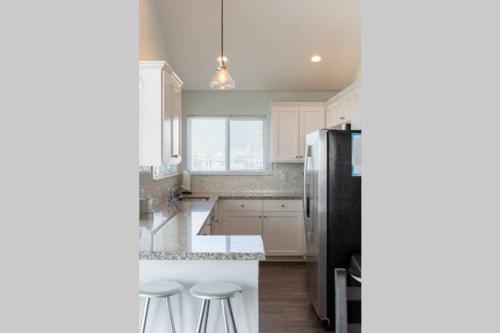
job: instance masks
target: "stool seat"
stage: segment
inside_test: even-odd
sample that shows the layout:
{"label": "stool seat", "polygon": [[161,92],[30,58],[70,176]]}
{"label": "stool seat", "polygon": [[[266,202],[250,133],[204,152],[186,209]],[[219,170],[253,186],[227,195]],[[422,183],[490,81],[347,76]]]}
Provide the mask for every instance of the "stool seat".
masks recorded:
{"label": "stool seat", "polygon": [[219,281],[215,281],[211,282],[206,282],[198,284],[194,286],[190,289],[191,294],[196,297],[204,299],[227,299],[232,297],[237,294],[242,292],[242,288],[237,285],[229,282]]}
{"label": "stool seat", "polygon": [[[207,325],[210,306],[211,301],[220,300],[222,308],[222,311],[225,329],[225,333],[229,333],[229,323],[231,324],[233,333],[237,333],[237,330],[230,299],[236,295],[242,292],[242,288],[233,283],[222,281],[212,281],[197,284],[190,289],[190,293],[195,297],[203,299],[203,302],[197,329],[197,333],[206,332]],[[228,316],[225,304],[226,304],[229,311],[229,320]]]}
{"label": "stool seat", "polygon": [[171,281],[163,280],[161,281],[153,281],[142,283],[141,282],[139,295],[142,297],[152,298],[153,297],[165,297],[174,295],[179,293],[183,290],[183,286],[177,282]]}

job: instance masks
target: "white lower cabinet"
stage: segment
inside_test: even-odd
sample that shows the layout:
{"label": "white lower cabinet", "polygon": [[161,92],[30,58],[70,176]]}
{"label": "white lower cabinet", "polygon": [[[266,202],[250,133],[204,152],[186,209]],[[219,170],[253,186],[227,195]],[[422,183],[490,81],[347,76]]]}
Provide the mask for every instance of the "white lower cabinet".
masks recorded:
{"label": "white lower cabinet", "polygon": [[262,217],[261,212],[243,211],[240,212],[236,211],[232,211],[230,212],[224,212],[223,216],[224,234],[229,235],[262,235]]}
{"label": "white lower cabinet", "polygon": [[267,256],[301,256],[303,253],[303,243],[304,233],[302,212],[264,212],[263,221],[263,237],[265,250]]}
{"label": "white lower cabinet", "polygon": [[211,233],[211,227],[210,223],[206,223],[201,229],[198,234],[201,235],[205,236],[207,235],[211,235],[212,231]]}
{"label": "white lower cabinet", "polygon": [[302,200],[224,200],[221,209],[222,223],[223,227],[221,233],[227,235],[261,235],[263,238],[266,256],[302,256],[304,245],[304,233],[302,209]]}

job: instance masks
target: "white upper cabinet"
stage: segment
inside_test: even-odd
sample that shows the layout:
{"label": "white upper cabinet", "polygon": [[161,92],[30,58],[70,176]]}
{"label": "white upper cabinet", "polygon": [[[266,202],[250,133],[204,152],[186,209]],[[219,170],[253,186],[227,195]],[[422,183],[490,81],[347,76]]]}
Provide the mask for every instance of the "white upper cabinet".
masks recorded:
{"label": "white upper cabinet", "polygon": [[325,127],[325,114],[324,103],[285,103],[271,103],[272,113],[272,162],[303,162],[305,136],[312,132]]}
{"label": "white upper cabinet", "polygon": [[329,128],[335,128],[343,124],[350,123],[352,129],[361,129],[361,105],[360,101],[361,81],[356,81],[327,101],[326,112],[326,126]]}
{"label": "white upper cabinet", "polygon": [[319,106],[304,106],[300,107],[300,125],[301,123],[300,132],[300,160],[303,161],[305,152],[306,135],[315,131],[325,128],[325,109],[323,105]]}
{"label": "white upper cabinet", "polygon": [[139,71],[140,88],[139,99],[140,103],[139,120],[140,150],[140,166],[155,166],[173,164],[178,164],[182,161],[181,152],[181,92],[182,82],[167,63],[163,61],[141,61],[139,65],[140,73]]}
{"label": "white upper cabinet", "polygon": [[178,164],[182,162],[181,151],[181,83],[174,77],[170,75],[164,75],[164,103],[165,103],[163,120],[164,124],[163,128],[164,132],[164,139],[163,160],[169,164]]}
{"label": "white upper cabinet", "polygon": [[300,142],[299,138],[300,128],[300,108],[297,106],[279,106],[277,107],[273,107],[272,112],[272,137],[273,135],[272,141],[273,161],[295,161],[299,159],[300,151]]}

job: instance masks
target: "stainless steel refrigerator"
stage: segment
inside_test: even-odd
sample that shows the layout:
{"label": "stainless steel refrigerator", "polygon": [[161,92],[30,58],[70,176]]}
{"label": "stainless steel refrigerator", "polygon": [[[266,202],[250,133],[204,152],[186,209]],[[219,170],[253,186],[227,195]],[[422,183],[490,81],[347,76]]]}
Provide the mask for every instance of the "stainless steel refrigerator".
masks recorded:
{"label": "stainless steel refrigerator", "polygon": [[[306,237],[306,246],[305,253],[307,269],[307,282],[312,305],[327,329],[332,329],[335,325],[335,298],[334,269],[340,267],[347,268],[352,254],[361,252],[361,131],[348,130],[320,130],[307,135],[304,168],[304,218]],[[360,322],[360,303],[359,310],[349,311],[350,321]]]}

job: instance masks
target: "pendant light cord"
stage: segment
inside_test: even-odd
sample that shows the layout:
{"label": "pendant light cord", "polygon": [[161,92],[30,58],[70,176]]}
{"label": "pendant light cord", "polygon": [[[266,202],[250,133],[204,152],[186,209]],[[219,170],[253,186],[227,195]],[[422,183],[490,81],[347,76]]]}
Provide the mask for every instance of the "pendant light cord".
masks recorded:
{"label": "pendant light cord", "polygon": [[224,19],[223,21],[224,13],[224,7],[223,0],[221,0],[221,63],[224,63],[223,57],[224,57],[223,49],[224,43],[223,37],[224,25]]}

